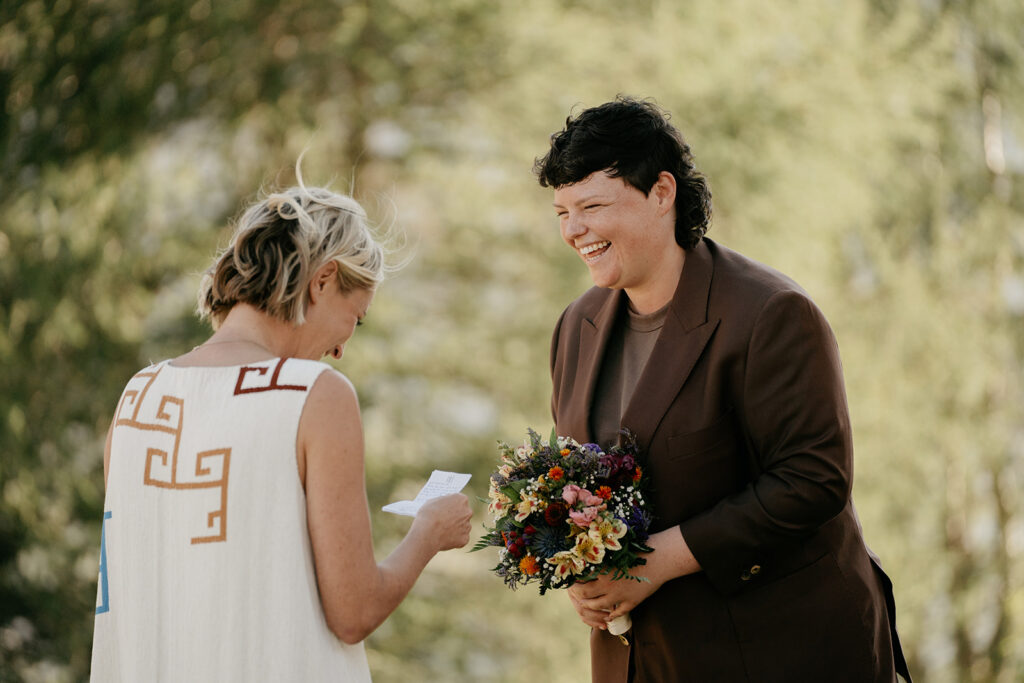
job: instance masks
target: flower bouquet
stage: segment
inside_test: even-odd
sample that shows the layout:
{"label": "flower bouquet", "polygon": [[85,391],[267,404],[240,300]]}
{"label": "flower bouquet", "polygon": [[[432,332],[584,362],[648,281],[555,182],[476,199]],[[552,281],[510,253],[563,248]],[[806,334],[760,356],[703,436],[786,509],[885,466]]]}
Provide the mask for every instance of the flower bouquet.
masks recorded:
{"label": "flower bouquet", "polygon": [[[515,448],[500,442],[501,464],[490,479],[488,510],[494,521],[472,550],[500,546],[499,563],[493,570],[512,589],[535,581],[542,596],[549,588],[563,588],[608,573],[612,579],[647,580],[630,575],[629,570],[647,562],[640,554],[652,551],[645,543],[651,521],[642,492],[646,482],[638,462],[635,436],[623,430],[623,444],[604,452],[594,443],[582,444],[553,432],[547,442],[531,429],[524,445]],[[632,626],[628,614],[609,622],[609,632],[620,637]]]}

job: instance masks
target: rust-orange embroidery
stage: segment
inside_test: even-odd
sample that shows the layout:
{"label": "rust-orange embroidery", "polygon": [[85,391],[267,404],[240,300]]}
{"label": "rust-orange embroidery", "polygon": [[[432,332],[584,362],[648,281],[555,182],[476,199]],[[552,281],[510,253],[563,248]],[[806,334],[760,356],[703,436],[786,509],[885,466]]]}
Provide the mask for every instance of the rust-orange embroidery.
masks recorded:
{"label": "rust-orange embroidery", "polygon": [[[169,395],[160,397],[152,423],[139,420],[139,414],[148,392],[163,367],[159,367],[152,371],[142,371],[133,377],[119,404],[116,415],[115,428],[123,426],[141,430],[162,432],[173,436],[173,445],[170,453],[162,449],[151,447],[147,449],[143,485],[166,489],[185,490],[220,488],[220,507],[207,515],[207,528],[217,532],[210,535],[193,537],[190,543],[195,544],[225,541],[227,530],[227,491],[231,448],[221,448],[202,451],[196,454],[194,479],[183,481],[184,477],[179,477],[179,449],[183,427],[184,399]],[[132,383],[138,380],[146,380],[140,391],[132,388]],[[154,468],[156,458],[161,462]],[[130,417],[123,414],[130,410]]]}
{"label": "rust-orange embroidery", "polygon": [[281,371],[287,359],[281,358],[275,367],[271,376],[269,384],[266,386],[243,387],[246,376],[251,373],[256,373],[260,376],[266,375],[268,368],[257,366],[243,366],[240,370],[234,391],[234,395],[272,391],[279,390],[285,390],[306,391],[309,387],[302,385],[292,385],[278,384],[278,379]]}

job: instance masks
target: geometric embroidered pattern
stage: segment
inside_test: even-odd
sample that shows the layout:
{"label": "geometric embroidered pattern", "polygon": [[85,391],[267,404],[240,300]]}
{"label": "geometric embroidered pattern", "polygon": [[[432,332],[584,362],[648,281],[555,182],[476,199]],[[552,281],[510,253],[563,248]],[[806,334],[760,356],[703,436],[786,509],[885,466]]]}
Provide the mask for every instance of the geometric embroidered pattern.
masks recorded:
{"label": "geometric embroidered pattern", "polygon": [[254,373],[261,377],[266,375],[268,368],[264,367],[243,366],[240,370],[234,391],[234,395],[265,392],[279,390],[285,390],[306,391],[309,387],[300,385],[286,385],[278,384],[278,378],[286,360],[285,358],[281,358],[275,367],[270,378],[269,384],[262,386],[252,386],[244,387],[247,375]]}
{"label": "geometric embroidered pattern", "polygon": [[117,408],[115,427],[127,427],[156,433],[153,437],[159,441],[158,434],[164,434],[163,440],[171,440],[170,448],[151,447],[147,448],[143,484],[159,488],[177,490],[220,489],[219,507],[207,514],[207,528],[216,532],[209,535],[192,537],[191,544],[218,542],[225,541],[227,532],[227,494],[231,448],[220,448],[202,451],[195,455],[195,463],[191,475],[187,475],[187,466],[178,459],[183,426],[184,400],[178,397],[166,395],[148,401],[148,406],[156,408],[147,421],[139,418],[142,409],[147,403],[147,394],[163,366],[154,371],[137,373],[130,381]]}

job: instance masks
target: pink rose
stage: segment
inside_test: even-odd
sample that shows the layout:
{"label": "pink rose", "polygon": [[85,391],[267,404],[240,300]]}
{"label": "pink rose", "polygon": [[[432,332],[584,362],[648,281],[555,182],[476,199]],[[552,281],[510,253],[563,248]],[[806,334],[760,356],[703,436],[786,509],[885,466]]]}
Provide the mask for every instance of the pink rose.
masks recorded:
{"label": "pink rose", "polygon": [[562,498],[567,504],[572,505],[576,502],[579,493],[582,489],[578,486],[573,484],[569,484],[564,487],[562,493]]}
{"label": "pink rose", "polygon": [[586,528],[596,517],[602,506],[587,506],[581,511],[570,511],[568,514],[573,523],[582,528]]}

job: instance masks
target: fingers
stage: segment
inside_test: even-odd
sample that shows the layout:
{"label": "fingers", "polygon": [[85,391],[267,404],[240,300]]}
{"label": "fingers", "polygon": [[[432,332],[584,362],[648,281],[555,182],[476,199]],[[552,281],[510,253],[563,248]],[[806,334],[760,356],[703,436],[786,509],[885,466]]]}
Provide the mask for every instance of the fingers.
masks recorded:
{"label": "fingers", "polygon": [[427,510],[442,510],[449,514],[455,513],[461,510],[467,514],[471,515],[471,510],[469,506],[469,499],[465,494],[459,493],[454,493],[428,500],[421,509],[421,512]]}
{"label": "fingers", "polygon": [[468,497],[460,493],[456,493],[428,500],[417,513],[417,520],[428,532],[428,536],[434,540],[438,552],[462,547],[470,541],[472,512]]}
{"label": "fingers", "polygon": [[450,518],[453,543],[446,549],[461,548],[469,542],[471,530],[472,509],[470,508],[468,496],[459,493],[444,497],[447,498],[446,505],[450,506]]}
{"label": "fingers", "polygon": [[577,583],[568,588],[568,592],[575,609],[583,622],[589,626],[604,630],[608,627],[606,623],[609,617],[609,613],[607,589],[607,582],[602,576],[595,580]]}
{"label": "fingers", "polygon": [[576,583],[567,590],[578,599],[593,599],[601,597],[607,594],[608,590],[608,583],[603,577],[596,580]]}
{"label": "fingers", "polygon": [[616,601],[607,594],[592,598],[587,598],[572,594],[573,586],[569,588],[571,602],[581,615],[585,612],[589,615],[600,615],[603,620],[607,621],[630,612],[637,604],[630,600],[620,600]]}
{"label": "fingers", "polygon": [[603,630],[607,628],[606,621],[608,617],[608,613],[604,611],[590,609],[582,605],[581,601],[574,599],[570,594],[570,599],[573,605],[581,619],[586,625]]}
{"label": "fingers", "polygon": [[623,615],[627,614],[632,611],[632,610],[635,605],[625,602],[617,604],[606,616],[607,620],[610,621]]}

